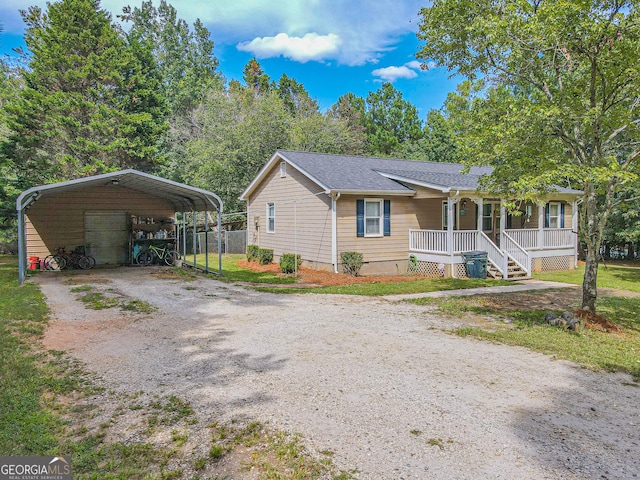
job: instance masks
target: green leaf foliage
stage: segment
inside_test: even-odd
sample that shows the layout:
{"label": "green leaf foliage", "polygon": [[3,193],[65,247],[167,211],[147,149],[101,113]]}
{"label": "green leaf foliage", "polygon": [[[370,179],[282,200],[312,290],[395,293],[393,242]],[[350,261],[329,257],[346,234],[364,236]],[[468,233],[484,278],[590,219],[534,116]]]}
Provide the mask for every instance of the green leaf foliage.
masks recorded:
{"label": "green leaf foliage", "polygon": [[640,20],[637,1],[586,1],[574,2],[563,0],[505,2],[497,0],[468,1],[444,0],[422,9],[418,36],[425,42],[418,55],[424,62],[433,61],[465,76],[470,81],[448,100],[448,111],[459,134],[464,138],[462,154],[468,163],[493,165],[495,171],[483,186],[506,199],[544,200],[545,194],[559,185],[583,190],[580,208],[580,233],[588,249],[583,296],[583,308],[595,309],[598,252],[607,221],[622,189],[638,182],[640,129],[637,121],[640,107]]}
{"label": "green leaf foliage", "polygon": [[101,9],[98,0],[64,0],[48,5],[46,12],[35,6],[21,12],[26,25],[25,41],[32,54],[28,70],[23,71],[24,86],[18,99],[7,107],[11,133],[3,148],[5,156],[11,159],[24,177],[31,175],[32,184],[61,180],[130,167],[150,169],[154,162],[157,140],[165,127],[163,119],[165,112],[163,100],[157,93],[159,82],[154,61],[145,45],[136,41],[128,43],[111,21],[110,15]]}

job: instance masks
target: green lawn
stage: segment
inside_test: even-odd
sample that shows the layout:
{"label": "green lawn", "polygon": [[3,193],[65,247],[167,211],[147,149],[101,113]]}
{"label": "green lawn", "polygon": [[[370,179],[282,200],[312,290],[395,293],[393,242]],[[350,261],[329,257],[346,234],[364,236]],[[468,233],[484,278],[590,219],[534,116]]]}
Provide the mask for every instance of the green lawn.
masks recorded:
{"label": "green lawn", "polygon": [[256,290],[278,293],[303,293],[336,294],[371,296],[380,296],[402,294],[422,293],[445,290],[465,289],[489,286],[510,285],[510,282],[491,280],[473,279],[437,278],[435,279],[419,279],[402,282],[389,282],[365,283],[349,285],[305,288],[288,287],[282,288],[256,287]]}
{"label": "green lawn", "polygon": [[[605,265],[601,263],[598,269],[598,274],[597,283],[598,287],[612,288],[640,292],[640,265],[633,267],[610,264]],[[535,279],[544,280],[556,281],[580,285],[583,283],[584,269],[584,265],[580,265],[578,269],[569,271],[565,271],[538,273],[533,275]]]}
{"label": "green lawn", "polygon": [[562,359],[569,360],[594,370],[619,371],[630,373],[636,380],[640,382],[640,297],[600,297],[598,301],[598,312],[624,329],[622,333],[608,333],[591,330],[583,330],[579,332],[568,331],[562,327],[552,327],[543,320],[548,310],[532,310],[523,305],[521,309],[506,308],[497,310],[497,305],[505,304],[509,297],[508,293],[488,296],[456,297],[414,300],[416,304],[435,305],[445,314],[461,318],[468,313],[493,317],[499,319],[508,319],[509,323],[496,323],[485,328],[477,327],[465,327],[457,329],[455,333],[511,345],[521,346]]}
{"label": "green lawn", "polygon": [[[272,284],[288,284],[295,283],[299,280],[292,276],[280,276],[265,272],[258,272],[248,269],[241,268],[237,265],[240,260],[245,260],[247,256],[238,254],[230,254],[222,256],[222,275],[221,280],[231,282],[242,282]],[[217,272],[218,268],[218,256],[209,254],[209,270]],[[199,254],[196,258],[197,265],[201,268],[205,268],[205,262],[206,258],[204,254]],[[193,263],[193,257],[189,256],[186,260]]]}
{"label": "green lawn", "polygon": [[[246,255],[223,255],[221,280],[231,282],[246,282],[266,285],[253,287],[259,291],[285,294],[304,293],[337,294],[372,296],[378,296],[398,294],[404,294],[482,287],[486,286],[509,285],[510,282],[476,279],[419,279],[403,282],[382,282],[357,284],[341,286],[311,287],[295,286],[285,287],[270,285],[285,285],[298,283],[299,279],[291,275],[286,276],[263,272],[258,272],[237,266],[240,260],[246,260]],[[217,255],[209,255],[209,269],[217,271],[218,261]],[[197,266],[205,268],[205,255],[197,255]],[[192,262],[192,257],[187,259]]]}

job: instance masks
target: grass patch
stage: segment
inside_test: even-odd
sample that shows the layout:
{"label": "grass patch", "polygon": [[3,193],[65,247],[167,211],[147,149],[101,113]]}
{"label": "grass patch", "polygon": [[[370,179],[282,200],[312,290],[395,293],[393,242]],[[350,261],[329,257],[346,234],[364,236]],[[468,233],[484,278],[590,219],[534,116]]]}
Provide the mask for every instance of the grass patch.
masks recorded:
{"label": "grass patch", "polygon": [[[598,268],[597,287],[619,289],[640,292],[640,265],[634,267],[612,264],[608,263],[606,267],[601,263]],[[537,273],[533,275],[535,279],[554,281],[582,285],[584,277],[584,272],[585,268],[584,264],[580,264],[577,269],[568,271],[549,272]]]}
{"label": "grass patch", "polygon": [[122,302],[119,302],[119,308],[123,311],[130,311],[140,313],[144,313],[148,314],[153,312],[157,310],[157,307],[144,300],[134,299]]}
{"label": "grass patch", "polygon": [[446,290],[465,289],[491,286],[512,285],[512,282],[496,280],[444,278],[420,279],[403,282],[389,282],[365,283],[337,286],[306,288],[279,288],[255,287],[255,290],[276,293],[303,293],[336,294],[370,296],[378,296],[419,293],[423,293]]}
{"label": "grass patch", "polygon": [[118,299],[113,298],[105,296],[102,292],[91,292],[79,297],[79,300],[84,304],[86,308],[97,310],[113,308],[119,305]]}
{"label": "grass patch", "polygon": [[585,330],[578,332],[569,331],[562,327],[554,327],[547,324],[543,318],[549,310],[520,308],[499,308],[502,299],[508,298],[500,295],[484,296],[417,299],[413,303],[435,305],[444,313],[459,317],[467,313],[492,316],[494,319],[507,321],[485,328],[470,326],[460,328],[455,331],[458,335],[469,336],[516,346],[521,346],[562,359],[569,360],[595,371],[620,371],[629,373],[638,381],[640,377],[640,297],[601,297],[598,302],[598,312],[622,328],[623,332],[619,334],[609,333],[593,330]]}
{"label": "grass patch", "polygon": [[69,290],[73,293],[77,293],[86,292],[93,290],[94,287],[90,285],[83,285],[75,287],[74,287]]}
{"label": "grass patch", "polygon": [[[244,282],[255,283],[278,284],[289,284],[297,282],[299,280],[292,276],[281,276],[266,272],[261,272],[239,267],[238,262],[242,260],[246,260],[246,255],[240,254],[229,254],[222,257],[222,275],[219,279],[228,282]],[[218,261],[217,255],[209,255],[209,268],[217,271]],[[197,267],[205,268],[205,258],[204,253],[196,256]],[[193,257],[189,257],[189,262],[193,262]]]}

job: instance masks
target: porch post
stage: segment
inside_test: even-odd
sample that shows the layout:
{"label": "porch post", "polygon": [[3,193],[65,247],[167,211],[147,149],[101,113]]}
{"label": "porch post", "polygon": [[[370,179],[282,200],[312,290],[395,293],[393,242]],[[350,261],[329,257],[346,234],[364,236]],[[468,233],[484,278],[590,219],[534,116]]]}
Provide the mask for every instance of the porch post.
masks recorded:
{"label": "porch post", "polygon": [[574,235],[574,255],[575,269],[578,265],[578,247],[579,243],[578,226],[578,202],[574,200],[571,204],[572,210],[572,231]]}
{"label": "porch post", "polygon": [[479,232],[483,231],[483,199],[479,198],[476,202],[478,210],[477,225],[477,231]]}
{"label": "porch post", "polygon": [[543,232],[545,218],[544,207],[546,203],[537,203],[538,211],[538,226],[537,245],[536,245],[538,249],[542,249],[544,246],[544,230]]}
{"label": "porch post", "polygon": [[508,270],[509,258],[505,248],[506,243],[504,239],[505,232],[506,226],[506,209],[504,205],[504,200],[500,198],[500,248],[504,253],[504,266],[503,264],[504,272],[503,277],[505,280],[508,279]]}
{"label": "porch post", "polygon": [[453,229],[454,225],[453,210],[453,202],[451,197],[447,197],[447,252],[449,256],[450,265],[451,273],[451,277],[455,279],[455,270],[453,258]]}

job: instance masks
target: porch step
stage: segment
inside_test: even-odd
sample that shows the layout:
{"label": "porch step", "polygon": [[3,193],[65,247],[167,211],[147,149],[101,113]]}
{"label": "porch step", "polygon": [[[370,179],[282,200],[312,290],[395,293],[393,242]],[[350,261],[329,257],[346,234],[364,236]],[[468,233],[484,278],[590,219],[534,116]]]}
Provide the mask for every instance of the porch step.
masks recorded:
{"label": "porch step", "polygon": [[[521,280],[530,278],[524,270],[513,261],[512,260],[508,262],[508,280]],[[487,273],[488,277],[495,279],[503,279],[503,275],[493,265],[489,264],[487,266]]]}

